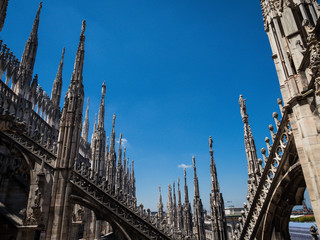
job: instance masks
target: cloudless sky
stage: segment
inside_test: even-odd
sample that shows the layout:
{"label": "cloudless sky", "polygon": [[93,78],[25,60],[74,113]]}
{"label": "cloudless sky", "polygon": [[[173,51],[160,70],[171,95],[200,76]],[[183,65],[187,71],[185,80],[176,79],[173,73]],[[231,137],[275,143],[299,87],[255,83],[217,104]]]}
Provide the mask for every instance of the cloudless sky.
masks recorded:
{"label": "cloudless sky", "polygon": [[[220,186],[226,205],[242,206],[246,198],[247,186],[247,162],[244,148],[243,127],[238,104],[239,94],[243,94],[247,101],[249,120],[260,156],[260,149],[265,146],[264,138],[269,135],[268,124],[273,123],[272,112],[279,111],[276,99],[280,96],[279,86],[268,40],[264,29],[259,0],[242,2],[237,0],[221,1],[204,0],[200,1],[182,0],[94,0],[90,1],[78,0],[44,1],[40,18],[38,51],[34,72],[39,75],[39,83],[50,96],[52,87],[63,47],[66,47],[63,75],[62,107],[64,96],[69,85],[83,18],[87,21],[85,50],[84,77],[85,96],[90,98],[90,140],[94,121],[94,114],[98,111],[101,94],[101,86],[104,80],[107,85],[105,130],[110,135],[112,123],[112,114],[116,113],[116,135],[118,139],[120,132],[127,141],[127,152],[130,159],[135,161],[136,182],[138,203],[142,202],[147,209],[156,210],[158,201],[158,185],[162,184],[164,205],[167,201],[167,186],[180,177],[183,191],[183,169],[177,166],[181,164],[192,165],[192,155],[195,155],[201,196],[205,208],[209,210],[210,176],[210,160],[208,138],[212,135],[214,153]],[[17,57],[21,58],[25,43],[30,33],[39,2],[34,0],[9,0],[6,22],[0,36]],[[190,202],[193,200],[193,169],[187,169]]]}

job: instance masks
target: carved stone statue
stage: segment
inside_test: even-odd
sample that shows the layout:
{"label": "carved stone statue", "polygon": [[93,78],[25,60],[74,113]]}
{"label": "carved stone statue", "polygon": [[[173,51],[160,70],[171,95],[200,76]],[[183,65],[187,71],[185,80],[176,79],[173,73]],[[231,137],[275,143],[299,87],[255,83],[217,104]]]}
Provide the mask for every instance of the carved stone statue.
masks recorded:
{"label": "carved stone statue", "polygon": [[243,99],[242,95],[240,95],[239,100],[239,102],[241,113],[242,118],[247,117],[246,109],[246,105],[245,103],[246,99]]}
{"label": "carved stone statue", "polygon": [[213,141],[211,135],[209,138],[209,147],[210,151],[212,151],[212,147]]}

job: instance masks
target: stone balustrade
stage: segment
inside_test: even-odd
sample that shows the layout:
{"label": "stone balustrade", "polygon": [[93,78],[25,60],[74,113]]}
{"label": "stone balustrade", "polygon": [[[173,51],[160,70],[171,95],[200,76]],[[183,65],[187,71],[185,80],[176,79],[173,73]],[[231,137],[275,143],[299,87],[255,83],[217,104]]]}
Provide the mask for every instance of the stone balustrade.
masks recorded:
{"label": "stone balustrade", "polygon": [[[33,110],[51,126],[57,129],[59,121],[61,114],[59,106],[55,106],[47,94],[38,83],[38,77],[39,76],[35,75],[32,82],[30,86],[27,87],[28,91],[27,92],[22,98],[30,102]],[[16,94],[19,84],[17,85],[18,80],[22,77],[23,68],[20,64],[19,60],[15,57],[5,43],[4,45],[2,40],[0,40],[0,78],[7,87],[12,90],[13,94],[18,95]],[[5,76],[4,79],[1,77]]]}
{"label": "stone balustrade", "polygon": [[58,130],[49,125],[45,120],[34,111],[32,107],[32,103],[24,98],[16,95],[4,82],[0,81],[0,116],[13,116],[15,122],[19,122],[25,124],[25,131],[29,137],[36,141],[40,144],[45,148],[56,152],[56,144],[58,136]]}
{"label": "stone balustrade", "polygon": [[[72,171],[71,182],[77,187],[92,197],[101,205],[102,205],[111,212],[124,220],[134,228],[140,230],[140,232],[152,239],[171,239],[172,235],[171,230],[164,224],[157,224],[155,217],[150,217],[150,210],[144,210],[142,203],[137,207],[134,197],[122,193],[122,191],[115,191],[115,189],[111,188],[105,178],[98,177],[98,174],[93,172],[91,168],[89,168],[84,164],[75,164],[74,171]],[[177,239],[179,238],[172,238]]]}
{"label": "stone balustrade", "polygon": [[[278,170],[286,151],[288,144],[292,139],[292,133],[287,112],[284,112],[281,122],[277,120],[278,114],[273,114],[278,131],[275,133],[272,125],[269,125],[270,135],[271,133],[272,144],[270,143],[270,139],[266,137],[267,150],[263,148],[261,151],[262,152],[265,165],[262,169],[262,173],[258,183],[256,183],[255,187],[252,191],[248,200],[248,205],[244,204],[244,210],[241,217],[239,217],[239,224],[237,224],[235,232],[234,239],[251,239],[257,227],[257,221],[264,213],[263,209],[268,202],[267,199],[272,192],[270,189],[273,185],[278,174]],[[261,161],[261,168],[262,166],[262,159]],[[267,151],[269,154],[267,157]]]}

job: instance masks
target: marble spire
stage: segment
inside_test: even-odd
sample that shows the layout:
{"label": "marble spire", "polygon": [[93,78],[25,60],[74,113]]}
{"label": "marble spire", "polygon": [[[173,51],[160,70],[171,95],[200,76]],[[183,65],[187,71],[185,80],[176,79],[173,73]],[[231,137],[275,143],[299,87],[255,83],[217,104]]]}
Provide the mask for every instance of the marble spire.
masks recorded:
{"label": "marble spire", "polygon": [[184,183],[185,181],[184,189],[185,199],[183,207],[183,218],[184,228],[184,232],[186,236],[190,237],[193,235],[192,222],[191,206],[189,200],[188,193],[187,178],[186,169],[184,169]]}
{"label": "marble spire", "polygon": [[59,108],[61,96],[62,84],[63,84],[62,79],[62,75],[64,60],[65,48],[63,48],[63,49],[59,65],[55,80],[54,81],[51,94],[51,100],[54,106],[54,107]]}
{"label": "marble spire", "polygon": [[57,151],[57,156],[53,182],[50,206],[54,206],[51,210],[53,214],[49,214],[47,233],[52,239],[70,239],[71,235],[73,206],[70,201],[70,193],[71,185],[69,177],[75,162],[78,157],[81,133],[81,123],[83,107],[84,97],[83,77],[82,75],[84,55],[84,35],[85,21],[83,21],[81,35],[75,61],[75,67],[71,78],[71,82],[65,97],[65,101],[59,126],[59,133]]}
{"label": "marble spire", "polygon": [[112,189],[115,189],[116,179],[116,162],[115,143],[115,124],[116,116],[114,113],[113,115],[112,131],[111,134],[110,147],[108,159],[107,163],[108,165],[108,170],[107,177],[108,183]]}
{"label": "marble spire", "polygon": [[193,233],[197,240],[205,240],[205,235],[204,220],[203,207],[202,202],[200,197],[199,188],[198,178],[197,175],[195,162],[195,158],[193,155],[192,162],[193,160],[194,178],[194,192],[193,211],[194,211],[193,218]]}
{"label": "marble spire", "polygon": [[105,172],[106,176],[106,180],[108,179],[109,165],[109,160],[108,162],[109,158],[109,136],[107,136],[106,144],[105,157],[105,164],[106,174]]}
{"label": "marble spire", "polygon": [[173,211],[172,209],[173,213],[173,227],[176,228],[177,226],[177,208],[176,199],[175,186],[175,182],[173,182]]}
{"label": "marble spire", "polygon": [[101,101],[99,109],[98,125],[96,129],[93,133],[92,141],[91,143],[91,147],[92,151],[91,160],[93,164],[93,168],[94,172],[98,173],[99,178],[100,177],[104,177],[106,172],[105,161],[105,150],[106,134],[104,128],[104,122],[105,94],[106,87],[104,82],[102,85]]}
{"label": "marble spire", "polygon": [[127,193],[127,183],[128,185],[127,181],[126,168],[126,147],[124,147],[123,161],[122,170],[122,188],[124,193]]}
{"label": "marble spire", "polygon": [[178,202],[176,212],[177,210],[177,230],[180,231],[183,229],[183,209],[181,199],[180,182],[179,176],[178,178],[177,184],[178,186]]}
{"label": "marble spire", "polygon": [[252,197],[253,191],[253,190],[258,183],[258,180],[260,175],[259,160],[258,160],[256,148],[254,139],[250,128],[248,115],[246,111],[247,110],[246,105],[246,99],[243,99],[242,95],[240,95],[239,99],[239,103],[242,120],[244,124],[244,135],[246,154],[247,158],[248,178],[249,176],[248,185],[248,189],[247,198],[249,202]]}
{"label": "marble spire", "polygon": [[213,141],[211,135],[209,138],[209,151],[211,159],[210,164],[211,182],[210,205],[211,219],[211,223],[213,239],[218,240],[225,240],[226,238],[226,222],[224,208],[224,203],[222,195],[222,193],[220,193],[219,185],[217,177],[217,174],[216,167],[213,155],[212,145]]}
{"label": "marble spire", "polygon": [[7,8],[9,0],[3,0],[0,4],[0,31],[2,30],[5,20],[6,16]]}
{"label": "marble spire", "polygon": [[86,21],[84,20],[82,24],[82,27],[80,36],[80,40],[78,48],[75,62],[71,80],[73,82],[80,82],[82,83],[83,78],[82,74],[83,70],[84,58],[84,47],[85,37],[84,33],[86,28]]}
{"label": "marble spire", "polygon": [[93,131],[96,131],[97,129],[97,113],[95,113],[95,118]]}
{"label": "marble spire", "polygon": [[116,114],[113,114],[112,130],[111,136],[110,151],[110,152],[114,152],[115,154],[115,126]]}
{"label": "marble spire", "polygon": [[248,164],[248,172],[249,178],[253,177],[255,174],[259,172],[258,158],[254,140],[249,123],[249,120],[248,115],[246,112],[246,102],[245,104],[246,99],[243,99],[242,95],[240,95],[239,102],[241,114],[244,125],[244,131],[245,145],[247,158]]}
{"label": "marble spire", "polygon": [[83,123],[82,132],[82,136],[85,141],[88,142],[89,128],[89,97],[87,100],[87,105],[86,110],[85,119]]}
{"label": "marble spire", "polygon": [[130,193],[130,179],[129,164],[129,157],[127,157],[126,172],[127,187],[127,190],[126,190],[129,195]]}
{"label": "marble spire", "polygon": [[104,130],[104,124],[105,108],[105,100],[106,86],[104,81],[103,83],[101,93],[101,102],[99,108],[99,114],[98,121],[97,130]]}
{"label": "marble spire", "polygon": [[122,189],[122,147],[121,149],[122,141],[122,133],[120,133],[119,141],[118,158],[118,162],[116,172],[116,190],[119,191]]}
{"label": "marble spire", "polygon": [[35,61],[37,52],[38,42],[38,31],[40,18],[40,14],[42,6],[42,2],[40,2],[37,12],[30,35],[26,43],[22,56],[20,64],[18,73],[19,79],[15,88],[15,92],[20,95],[25,95],[28,90],[29,92],[30,85],[32,78]]}
{"label": "marble spire", "polygon": [[167,224],[171,227],[173,227],[173,220],[174,222],[173,215],[173,211],[172,194],[172,189],[170,183],[168,186],[168,194],[167,211]]}
{"label": "marble spire", "polygon": [[164,217],[163,208],[162,198],[161,191],[161,185],[159,185],[159,196],[158,211],[158,218],[160,222],[162,222]]}
{"label": "marble spire", "polygon": [[132,160],[132,165],[131,176],[131,180],[132,196],[134,198],[136,198],[136,191],[135,180],[134,165],[134,160]]}
{"label": "marble spire", "polygon": [[197,175],[195,162],[195,158],[193,155],[192,159],[193,163],[194,175],[194,196],[198,198],[199,196],[200,198],[199,187],[198,179]]}

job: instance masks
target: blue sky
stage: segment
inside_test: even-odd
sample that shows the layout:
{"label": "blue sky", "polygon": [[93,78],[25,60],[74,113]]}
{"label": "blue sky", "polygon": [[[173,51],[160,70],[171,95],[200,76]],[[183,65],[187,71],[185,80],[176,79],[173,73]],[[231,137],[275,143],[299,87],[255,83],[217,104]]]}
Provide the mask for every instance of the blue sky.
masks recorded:
{"label": "blue sky", "polygon": [[[102,83],[106,80],[106,115],[105,126],[107,134],[110,135],[112,123],[112,114],[116,112],[116,136],[122,133],[127,142],[127,152],[130,158],[135,161],[136,182],[138,203],[142,202],[148,208],[156,210],[158,199],[158,184],[163,186],[163,199],[166,205],[167,197],[167,185],[178,178],[183,179],[183,169],[177,166],[181,164],[192,165],[192,155],[195,155],[199,180],[200,192],[205,209],[209,209],[210,178],[210,160],[208,138],[212,135],[214,153],[221,190],[224,196],[226,206],[233,205],[240,206],[245,201],[247,174],[243,135],[243,129],[238,102],[239,94],[243,94],[247,101],[248,113],[258,152],[265,146],[264,138],[269,135],[268,125],[274,122],[271,114],[275,111],[279,112],[276,100],[280,95],[279,86],[268,40],[264,30],[259,0],[245,2],[233,0],[228,1],[152,0],[122,0],[112,1],[56,0],[44,1],[40,19],[38,52],[34,73],[39,74],[39,84],[50,94],[63,47],[66,47],[65,61],[63,73],[63,98],[69,84],[83,18],[87,20],[84,72],[85,97],[90,97],[90,132],[92,132],[94,117],[99,107]],[[0,36],[17,57],[21,57],[25,43],[29,35],[39,2],[28,0],[15,0],[9,2],[6,22]],[[188,168],[189,199],[193,200],[193,170]]]}

